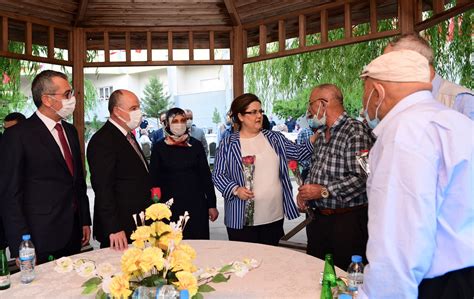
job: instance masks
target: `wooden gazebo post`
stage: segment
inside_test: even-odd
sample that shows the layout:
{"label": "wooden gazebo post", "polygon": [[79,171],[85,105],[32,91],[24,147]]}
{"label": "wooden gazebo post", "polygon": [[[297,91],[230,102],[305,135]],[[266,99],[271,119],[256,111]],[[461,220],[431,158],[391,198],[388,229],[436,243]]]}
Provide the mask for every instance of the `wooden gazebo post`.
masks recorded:
{"label": "wooden gazebo post", "polygon": [[73,35],[72,42],[73,48],[71,46],[73,58],[73,87],[75,91],[76,103],[76,107],[73,115],[74,125],[78,132],[81,149],[81,154],[84,159],[85,155],[85,145],[84,140],[85,126],[84,87],[84,63],[86,54],[84,32],[82,28],[78,27],[74,27],[72,34]]}
{"label": "wooden gazebo post", "polygon": [[243,31],[242,26],[235,26],[233,29],[233,88],[234,98],[244,93],[244,65],[243,63],[244,51],[246,48],[243,43]]}

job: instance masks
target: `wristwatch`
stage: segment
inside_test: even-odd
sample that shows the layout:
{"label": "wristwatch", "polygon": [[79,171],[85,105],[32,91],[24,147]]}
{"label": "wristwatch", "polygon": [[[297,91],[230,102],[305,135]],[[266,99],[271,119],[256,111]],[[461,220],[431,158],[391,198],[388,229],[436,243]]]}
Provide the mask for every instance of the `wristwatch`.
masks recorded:
{"label": "wristwatch", "polygon": [[237,188],[236,186],[232,192],[234,196],[237,196],[238,195],[237,190],[239,188],[237,185]]}
{"label": "wristwatch", "polygon": [[321,197],[325,199],[329,197],[329,192],[327,188],[323,186],[321,188]]}

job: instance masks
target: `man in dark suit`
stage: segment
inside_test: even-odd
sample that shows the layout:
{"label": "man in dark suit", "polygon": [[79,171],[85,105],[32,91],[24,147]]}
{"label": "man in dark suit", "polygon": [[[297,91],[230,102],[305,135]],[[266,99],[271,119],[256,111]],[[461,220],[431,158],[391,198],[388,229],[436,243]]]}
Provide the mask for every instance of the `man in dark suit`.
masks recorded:
{"label": "man in dark suit", "polygon": [[[26,117],[22,114],[18,112],[13,112],[9,114],[4,118],[3,128],[4,127],[5,132],[10,128],[22,121],[26,119]],[[0,216],[0,249],[5,249],[7,246],[4,230],[3,222]],[[2,133],[0,133],[0,146],[2,146],[1,139],[2,141]]]}
{"label": "man in dark suit", "polygon": [[13,257],[18,257],[18,250],[23,234],[30,234],[36,249],[38,263],[45,262],[51,254],[55,258],[78,253],[83,245],[89,243],[91,222],[78,136],[76,128],[63,120],[75,110],[75,99],[67,76],[59,72],[47,70],[37,75],[32,83],[33,100],[38,109],[31,117],[7,130],[2,141],[6,145],[0,148],[0,194],[2,215],[9,247]]}
{"label": "man in dark suit", "polygon": [[108,108],[110,117],[103,127],[96,132],[89,142],[87,154],[91,175],[91,180],[95,195],[94,218],[94,235],[101,244],[101,248],[110,247],[119,250],[126,249],[130,240],[130,235],[137,228],[132,215],[145,210],[152,202],[150,198],[151,181],[149,177],[147,162],[135,138],[131,133],[140,124],[142,116],[139,100],[135,94],[126,90],[116,90],[110,95]]}

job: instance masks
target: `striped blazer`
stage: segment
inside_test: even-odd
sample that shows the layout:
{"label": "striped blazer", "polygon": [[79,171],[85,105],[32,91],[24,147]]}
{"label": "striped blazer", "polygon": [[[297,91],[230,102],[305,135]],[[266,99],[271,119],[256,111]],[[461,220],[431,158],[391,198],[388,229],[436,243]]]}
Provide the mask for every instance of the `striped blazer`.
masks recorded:
{"label": "striped blazer", "polygon": [[[242,229],[244,225],[244,221],[245,201],[240,199],[232,193],[234,188],[240,186],[245,186],[244,180],[240,139],[240,134],[236,132],[229,135],[221,141],[216,154],[214,168],[212,175],[213,181],[218,190],[222,193],[225,201],[225,217],[224,222],[227,227],[235,229]],[[293,219],[299,217],[299,213],[293,199],[292,187],[289,176],[288,166],[287,164],[288,160],[302,160],[310,158],[313,151],[313,146],[308,139],[305,143],[298,145],[287,139],[283,134],[274,131],[262,130],[263,135],[265,136],[279,157],[279,176],[281,181],[283,193],[283,209],[285,214],[288,219]]]}

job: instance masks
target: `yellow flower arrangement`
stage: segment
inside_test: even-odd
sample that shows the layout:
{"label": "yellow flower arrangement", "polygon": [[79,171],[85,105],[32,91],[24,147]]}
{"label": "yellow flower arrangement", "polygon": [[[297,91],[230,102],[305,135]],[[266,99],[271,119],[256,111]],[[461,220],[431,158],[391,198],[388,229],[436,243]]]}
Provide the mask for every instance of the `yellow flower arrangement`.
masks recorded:
{"label": "yellow flower arrangement", "polygon": [[156,203],[147,208],[145,211],[146,218],[144,218],[148,220],[150,219],[154,221],[159,220],[165,219],[169,220],[171,216],[171,211],[167,205],[165,204],[160,203]]}
{"label": "yellow flower arrangement", "polygon": [[[196,251],[190,246],[181,242],[183,237],[182,232],[189,218],[187,211],[177,222],[165,223],[161,220],[171,220],[170,200],[167,204],[156,203],[147,208],[145,212],[139,214],[142,224],[145,219],[154,221],[149,225],[138,226],[131,236],[133,246],[126,250],[121,257],[121,273],[112,277],[99,274],[112,267],[103,267],[97,272],[95,266],[91,269],[97,274],[82,285],[84,289],[82,294],[87,295],[97,291],[96,298],[107,298],[107,294],[114,298],[129,298],[138,287],[157,287],[165,285],[173,285],[179,290],[188,290],[191,297],[202,298],[202,293],[215,290],[208,283],[216,283],[228,281],[230,273],[246,273],[246,267],[251,268],[257,262],[251,259],[226,265],[219,269],[199,273],[193,262],[196,257]],[[66,268],[70,268],[66,262],[61,261],[57,267],[59,272]],[[134,215],[135,222],[138,215]]]}
{"label": "yellow flower arrangement", "polygon": [[198,291],[198,282],[196,278],[192,273],[185,271],[181,271],[176,273],[176,278],[177,276],[178,281],[174,283],[178,290],[188,290],[189,293],[191,297],[195,295]]}
{"label": "yellow flower arrangement", "polygon": [[113,277],[111,282],[109,286],[110,293],[113,297],[114,298],[127,298],[133,293],[130,289],[129,283],[129,279],[126,275],[122,274],[124,275],[120,275]]}

